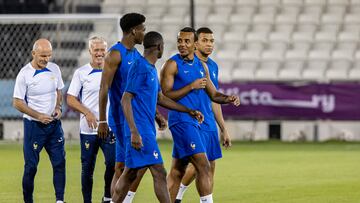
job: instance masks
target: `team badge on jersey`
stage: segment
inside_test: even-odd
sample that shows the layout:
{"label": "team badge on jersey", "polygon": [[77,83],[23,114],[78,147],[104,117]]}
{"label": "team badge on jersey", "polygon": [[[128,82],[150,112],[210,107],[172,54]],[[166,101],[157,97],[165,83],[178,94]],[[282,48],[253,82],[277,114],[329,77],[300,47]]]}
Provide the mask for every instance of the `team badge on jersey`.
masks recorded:
{"label": "team badge on jersey", "polygon": [[191,150],[195,150],[196,146],[197,145],[193,142],[191,142],[190,147],[193,149]]}
{"label": "team badge on jersey", "polygon": [[84,144],[87,151],[88,149],[89,151],[90,145],[90,144],[87,139]]}
{"label": "team badge on jersey", "polygon": [[35,142],[33,144],[33,149],[36,150],[37,150],[38,146],[38,144],[39,143]]}
{"label": "team badge on jersey", "polygon": [[116,138],[114,137],[113,136],[110,140],[109,144],[114,144],[116,142]]}
{"label": "team badge on jersey", "polygon": [[158,153],[157,151],[154,151],[153,154],[156,160],[157,159],[158,159],[159,154]]}

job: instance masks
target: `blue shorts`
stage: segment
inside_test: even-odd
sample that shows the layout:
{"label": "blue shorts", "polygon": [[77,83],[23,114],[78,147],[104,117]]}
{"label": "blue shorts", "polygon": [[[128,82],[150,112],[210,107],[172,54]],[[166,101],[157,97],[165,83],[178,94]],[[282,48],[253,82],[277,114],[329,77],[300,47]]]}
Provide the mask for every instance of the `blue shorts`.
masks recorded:
{"label": "blue shorts", "polygon": [[170,129],[173,139],[173,152],[172,154],[173,158],[181,159],[186,158],[195,154],[202,153],[206,153],[205,148],[202,142],[202,139],[200,133],[200,127],[195,125],[191,123],[178,123],[178,124],[172,126]]}
{"label": "blue shorts", "polygon": [[131,136],[127,136],[125,137],[126,141],[126,151],[125,166],[129,168],[141,168],[147,166],[158,164],[162,164],[163,162],[161,154],[156,140],[156,136],[147,134],[149,135],[144,134],[146,135],[141,135],[142,139],[143,147],[139,150],[137,150],[131,146]]}
{"label": "blue shorts", "polygon": [[213,161],[222,157],[222,153],[221,149],[218,135],[218,131],[206,131],[202,130],[201,133],[203,142],[206,150],[206,154],[208,158],[209,161]]}
{"label": "blue shorts", "polygon": [[125,147],[124,138],[123,125],[115,125],[117,126],[112,126],[110,127],[112,132],[114,133],[116,139],[115,152],[116,153],[115,157],[115,161],[118,162],[124,163],[125,161]]}

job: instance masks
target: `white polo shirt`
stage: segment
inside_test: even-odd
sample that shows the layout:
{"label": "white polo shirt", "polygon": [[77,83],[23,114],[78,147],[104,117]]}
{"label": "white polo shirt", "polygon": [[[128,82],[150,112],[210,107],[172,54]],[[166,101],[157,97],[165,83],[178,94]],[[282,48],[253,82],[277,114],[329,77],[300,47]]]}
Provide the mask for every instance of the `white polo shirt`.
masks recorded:
{"label": "white polo shirt", "polygon": [[[102,69],[94,69],[89,63],[79,68],[75,71],[68,90],[67,94],[78,97],[80,102],[94,114],[99,121],[99,93],[102,73]],[[96,134],[98,129],[93,129],[89,128],[87,123],[86,118],[83,114],[80,114],[80,134]]]}
{"label": "white polo shirt", "polygon": [[[56,64],[49,62],[46,67],[40,70],[35,69],[30,63],[26,64],[20,71],[17,76],[14,91],[13,97],[24,100],[30,108],[38,112],[50,115],[53,113],[56,105],[57,97],[57,90],[61,90],[64,86],[64,85],[59,67]],[[24,118],[31,120],[38,120],[24,113]]]}

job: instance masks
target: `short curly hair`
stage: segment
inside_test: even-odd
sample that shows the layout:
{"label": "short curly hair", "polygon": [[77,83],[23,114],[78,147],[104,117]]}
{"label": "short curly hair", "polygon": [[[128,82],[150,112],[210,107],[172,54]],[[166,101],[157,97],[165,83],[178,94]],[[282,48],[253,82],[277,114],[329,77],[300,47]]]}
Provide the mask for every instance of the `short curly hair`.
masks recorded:
{"label": "short curly hair", "polygon": [[120,20],[120,26],[123,32],[127,33],[128,32],[134,27],[139,25],[145,22],[146,18],[144,15],[137,13],[129,13],[122,16],[122,18]]}

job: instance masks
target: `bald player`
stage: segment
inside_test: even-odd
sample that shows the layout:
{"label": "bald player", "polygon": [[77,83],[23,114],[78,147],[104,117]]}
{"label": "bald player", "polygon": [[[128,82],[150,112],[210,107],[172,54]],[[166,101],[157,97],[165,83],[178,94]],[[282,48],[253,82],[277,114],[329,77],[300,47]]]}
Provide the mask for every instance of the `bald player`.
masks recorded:
{"label": "bald player", "polygon": [[56,198],[56,203],[63,203],[64,198],[65,180],[65,163],[64,134],[61,125],[60,119],[62,114],[62,94],[61,90],[64,86],[59,67],[56,64],[49,62],[52,55],[52,47],[50,42],[45,39],[39,39],[34,43],[32,52],[32,61],[24,66],[17,75],[14,91],[13,100],[13,106],[18,110],[23,113],[24,133],[23,153],[25,162],[22,182],[24,203],[33,203],[34,180],[37,170],[37,166],[39,162],[39,155],[44,146],[49,156],[53,170],[53,181]]}

